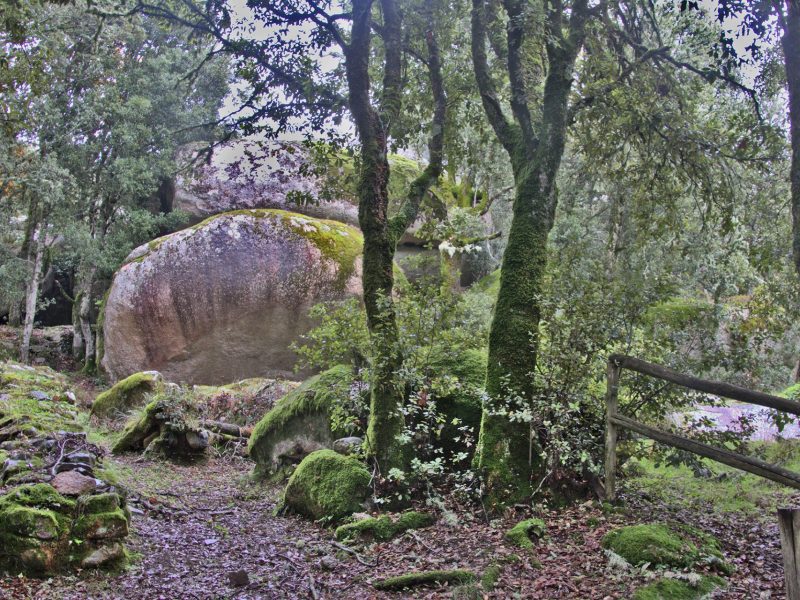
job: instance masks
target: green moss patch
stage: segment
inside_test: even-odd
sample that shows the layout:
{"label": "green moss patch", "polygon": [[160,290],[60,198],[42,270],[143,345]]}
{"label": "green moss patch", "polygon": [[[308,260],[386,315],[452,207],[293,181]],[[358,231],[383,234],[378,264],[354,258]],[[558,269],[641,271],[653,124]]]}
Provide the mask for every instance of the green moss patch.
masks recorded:
{"label": "green moss patch", "polygon": [[476,574],[466,570],[456,569],[458,570],[439,570],[416,572],[409,573],[376,581],[373,585],[375,589],[383,591],[396,591],[417,586],[421,586],[442,583],[448,583],[467,584],[477,581]]}
{"label": "green moss patch", "polygon": [[714,576],[696,576],[696,580],[690,581],[667,578],[663,578],[637,590],[633,596],[634,600],[697,600],[724,586],[724,580]]}
{"label": "green moss patch", "polygon": [[378,518],[367,518],[338,527],[334,533],[337,540],[361,538],[367,538],[379,541],[385,541],[393,538],[409,530],[422,528],[430,526],[435,522],[435,518],[430,514],[411,511],[400,515],[399,519],[393,520],[389,515],[384,515]]}
{"label": "green moss patch", "polygon": [[91,408],[91,413],[101,417],[109,417],[119,414],[127,414],[130,410],[138,408],[144,404],[148,395],[156,391],[162,379],[159,373],[154,371],[136,373],[116,383],[113,387],[97,396]]}
{"label": "green moss patch", "polygon": [[520,522],[506,532],[505,539],[514,545],[525,549],[532,548],[535,540],[539,539],[546,533],[546,525],[544,521],[536,518],[532,518]]}
{"label": "green moss patch", "polygon": [[640,566],[646,564],[677,568],[691,567],[700,559],[703,554],[694,543],[663,524],[641,524],[621,528],[607,533],[603,538],[602,543],[603,547],[616,553],[634,566]]}
{"label": "green moss patch", "polygon": [[286,507],[300,514],[315,520],[323,519],[336,521],[348,516],[362,508],[362,503],[369,496],[371,476],[364,464],[354,458],[342,456],[331,450],[318,450],[306,456],[289,479],[284,495],[284,500]]}

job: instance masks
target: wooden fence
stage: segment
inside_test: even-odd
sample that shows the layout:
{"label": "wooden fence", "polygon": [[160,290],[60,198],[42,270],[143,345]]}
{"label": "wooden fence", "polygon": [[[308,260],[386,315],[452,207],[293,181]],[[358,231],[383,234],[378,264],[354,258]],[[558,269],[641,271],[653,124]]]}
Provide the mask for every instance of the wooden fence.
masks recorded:
{"label": "wooden fence", "polygon": [[[617,439],[619,428],[627,429],[657,441],[760,476],[800,490],[800,474],[788,470],[761,460],[702,443],[649,426],[619,413],[618,394],[621,371],[627,369],[690,389],[766,407],[800,416],[800,402],[779,397],[720,382],[709,381],[681,374],[668,368],[623,355],[612,355],[608,361],[606,403],[605,492],[607,500],[612,501],[616,498]],[[780,509],[779,520],[788,600],[800,600],[800,509]]]}

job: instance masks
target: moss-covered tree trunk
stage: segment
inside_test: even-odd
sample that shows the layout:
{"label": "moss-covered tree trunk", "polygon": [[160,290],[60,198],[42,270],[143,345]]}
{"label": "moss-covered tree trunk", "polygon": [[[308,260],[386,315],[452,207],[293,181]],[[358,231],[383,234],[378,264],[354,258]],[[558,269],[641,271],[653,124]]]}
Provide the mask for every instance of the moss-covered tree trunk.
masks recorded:
{"label": "moss-covered tree trunk", "polygon": [[490,400],[484,411],[475,462],[484,477],[485,490],[490,506],[495,507],[530,494],[532,480],[544,478],[546,474],[540,456],[540,446],[530,424],[519,417],[530,413],[539,340],[538,331],[541,314],[541,295],[547,257],[547,239],[553,224],[557,200],[555,181],[564,151],[568,118],[568,102],[576,58],[584,39],[585,23],[589,13],[586,1],[576,0],[568,12],[561,7],[545,6],[547,72],[541,106],[529,107],[524,51],[528,23],[525,4],[517,0],[507,0],[502,4],[508,14],[507,47],[502,53],[507,62],[513,122],[506,117],[496,92],[486,53],[487,23],[496,21],[496,15],[487,14],[495,6],[483,0],[473,0],[472,23],[472,52],[474,69],[485,112],[494,130],[510,157],[516,189],[511,227],[502,264],[500,286],[490,333],[486,387]]}
{"label": "moss-covered tree trunk", "polygon": [[405,466],[405,453],[399,438],[404,426],[402,407],[405,392],[396,375],[403,364],[398,343],[399,334],[392,296],[394,285],[393,270],[396,245],[403,232],[413,223],[424,195],[441,174],[445,101],[438,48],[432,29],[426,37],[428,48],[428,66],[435,106],[430,145],[430,161],[428,166],[412,184],[407,198],[394,217],[390,217],[388,187],[390,169],[388,159],[388,142],[392,126],[399,116],[402,100],[402,18],[395,0],[379,0],[383,22],[381,29],[384,54],[382,92],[378,108],[372,104],[369,65],[373,24],[372,17],[373,0],[354,0],[350,43],[344,46],[350,109],[357,127],[361,148],[361,159],[358,179],[359,223],[364,237],[363,260],[363,291],[368,323],[373,343],[373,357],[369,423],[365,449],[384,473],[394,467]]}

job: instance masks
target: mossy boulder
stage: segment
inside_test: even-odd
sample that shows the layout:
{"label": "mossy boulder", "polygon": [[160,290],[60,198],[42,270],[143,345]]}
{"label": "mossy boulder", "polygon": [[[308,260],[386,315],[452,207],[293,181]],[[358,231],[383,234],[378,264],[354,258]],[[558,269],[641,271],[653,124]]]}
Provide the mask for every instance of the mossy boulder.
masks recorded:
{"label": "mossy boulder", "polygon": [[704,559],[710,559],[724,571],[729,570],[721,561],[722,556],[718,544],[710,534],[694,535],[702,541],[700,547],[685,535],[663,524],[655,524],[642,524],[624,527],[608,532],[602,539],[603,547],[612,551],[634,566],[648,565],[676,568],[689,568]]}
{"label": "mossy boulder", "polygon": [[215,215],[196,225],[135,248],[115,276],[104,308],[104,353],[101,366],[116,380],[140,371],[158,369],[167,380],[198,384],[221,384],[250,377],[291,377],[298,358],[289,346],[315,324],[307,314],[313,304],[361,295],[362,234],[356,229],[336,221],[315,218],[277,209],[237,210]]}
{"label": "mossy boulder", "polygon": [[331,450],[324,449],[315,451],[305,457],[289,479],[284,494],[284,503],[287,508],[299,514],[315,520],[323,519],[333,521],[338,521],[362,509],[363,503],[369,495],[371,476],[365,465],[352,457],[345,457]]}
{"label": "mossy boulder", "polygon": [[149,394],[156,392],[163,383],[163,377],[156,371],[144,371],[132,375],[118,382],[108,390],[97,396],[91,408],[91,413],[104,418],[127,414],[132,410],[144,405]]}
{"label": "mossy boulder", "polygon": [[468,349],[449,351],[439,350],[432,352],[427,361],[427,371],[434,377],[442,381],[446,378],[453,378],[454,382],[445,389],[437,399],[438,407],[446,420],[440,435],[441,446],[449,452],[470,451],[461,441],[464,437],[459,428],[469,427],[476,438],[479,430],[482,414],[483,391],[486,375],[487,353],[485,349]]}
{"label": "mossy boulder", "polygon": [[333,430],[331,417],[337,406],[342,406],[349,398],[351,391],[361,394],[365,391],[351,389],[354,385],[351,369],[342,364],[310,378],[279,401],[256,425],[250,438],[248,448],[250,456],[256,463],[256,473],[261,476],[277,473],[284,467],[297,464],[303,457],[316,450],[332,447],[335,440],[348,434],[345,430]]}

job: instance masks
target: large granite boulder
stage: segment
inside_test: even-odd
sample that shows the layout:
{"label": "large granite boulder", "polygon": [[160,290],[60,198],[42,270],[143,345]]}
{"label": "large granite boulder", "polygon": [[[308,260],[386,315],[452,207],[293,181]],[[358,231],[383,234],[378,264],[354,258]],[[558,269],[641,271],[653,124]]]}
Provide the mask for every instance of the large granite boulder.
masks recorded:
{"label": "large granite boulder", "polygon": [[159,370],[167,380],[201,384],[217,384],[257,376],[288,376],[297,360],[289,345],[313,325],[306,312],[315,303],[359,294],[361,290],[361,260],[362,236],[356,229],[335,221],[321,220],[276,209],[239,210],[216,215],[190,228],[159,238],[134,250],[116,274],[104,306],[103,323],[104,352],[101,365],[116,380],[140,371]]}

